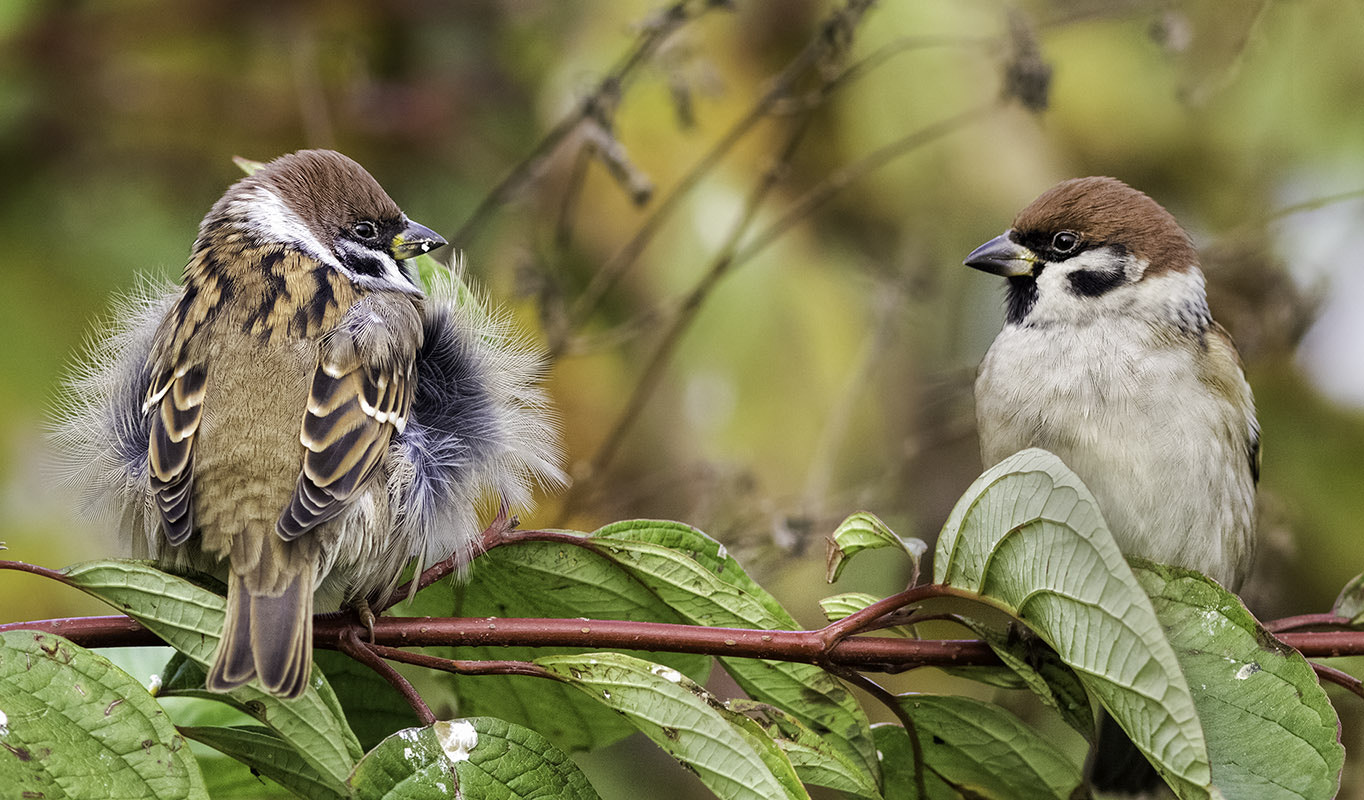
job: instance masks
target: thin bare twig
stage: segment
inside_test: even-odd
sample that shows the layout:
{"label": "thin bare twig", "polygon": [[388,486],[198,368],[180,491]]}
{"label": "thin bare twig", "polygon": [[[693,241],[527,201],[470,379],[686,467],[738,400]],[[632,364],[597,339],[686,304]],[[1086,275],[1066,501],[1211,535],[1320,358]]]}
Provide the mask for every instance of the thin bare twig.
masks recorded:
{"label": "thin bare twig", "polygon": [[573,238],[573,228],[579,200],[592,159],[591,144],[586,142],[575,156],[563,195],[555,227],[554,244],[561,251],[565,251],[571,246]]}
{"label": "thin bare twig", "polygon": [[894,57],[908,52],[933,48],[967,48],[980,49],[989,52],[997,51],[1002,46],[999,36],[903,36],[884,44],[865,57],[849,66],[836,80],[836,84],[847,84],[859,79],[879,67]]}
{"label": "thin bare twig", "polygon": [[817,516],[823,512],[821,499],[829,496],[833,479],[835,463],[853,420],[866,395],[866,388],[882,363],[882,359],[892,342],[893,323],[901,317],[903,300],[902,289],[896,284],[881,280],[872,299],[873,317],[869,331],[852,362],[853,368],[849,370],[828,412],[810,457],[803,492],[803,506],[808,515]]}
{"label": "thin bare twig", "polygon": [[785,145],[770,168],[765,172],[747,198],[743,208],[708,270],[682,302],[678,312],[666,330],[617,419],[589,464],[586,478],[580,485],[582,489],[571,494],[566,505],[566,512],[572,510],[574,497],[587,497],[589,488],[612,461],[625,437],[632,429],[640,414],[657,387],[681,340],[714,288],[729,271],[739,242],[755,218],[763,200],[778,181],[812,121],[812,116],[807,115],[789,132]]}
{"label": "thin bare twig", "polygon": [[999,107],[999,101],[991,102],[930,125],[879,149],[834,173],[803,196],[775,222],[757,234],[739,250],[738,245],[756,216],[757,208],[776,183],[780,167],[788,164],[811,118],[807,114],[792,131],[773,168],[768,170],[750,195],[735,225],[705,274],[684,298],[617,419],[586,469],[586,477],[577,484],[565,507],[566,514],[588,495],[593,484],[610,463],[656,389],[680,342],[716,285],[738,265],[748,261],[801,220],[808,216],[853,182],[896,158],[952,133]]}
{"label": "thin bare twig", "polygon": [[375,653],[387,659],[431,669],[464,675],[516,675],[547,678],[558,680],[557,676],[533,663],[513,660],[483,661],[471,661],[441,658],[422,653],[416,653],[396,648],[375,645],[371,647]]}
{"label": "thin bare twig", "polygon": [[[396,589],[382,604],[375,606],[374,611],[378,613],[388,609],[405,598],[412,596],[417,592],[452,574],[460,572],[466,565],[462,554],[456,553],[426,569],[416,579],[415,590],[412,581],[405,583]],[[500,543],[503,537],[518,524],[517,518],[509,515],[505,505],[499,509],[498,515],[480,535],[480,547],[484,552]]]}
{"label": "thin bare twig", "polygon": [[1315,662],[1309,662],[1319,679],[1338,685],[1364,700],[1364,681],[1335,668]]}
{"label": "thin bare twig", "polygon": [[[781,107],[792,102],[792,93],[797,82],[826,55],[830,46],[829,27],[845,23],[842,18],[851,12],[861,16],[866,6],[850,4],[848,8],[840,9],[820,29],[806,46],[769,83],[768,87],[741,118],[729,128],[658,203],[630,240],[597,270],[574,304],[570,315],[571,327],[577,327],[597,309],[603,297],[630,270],[678,205],[759,122],[776,113],[808,112],[813,110],[829,93],[864,76],[897,55],[914,50],[935,47],[986,47],[998,44],[996,37],[903,37],[885,45],[828,80],[825,88],[811,99],[789,108]],[[556,357],[570,350],[569,342],[560,342],[552,355]]]}
{"label": "thin bare twig", "polygon": [[69,580],[62,572],[21,561],[0,560],[0,570],[7,570],[24,572],[64,583],[69,585]]}
{"label": "thin bare twig", "polygon": [[358,629],[347,628],[338,641],[338,649],[355,660],[371,668],[393,686],[412,708],[422,725],[432,725],[437,718],[409,681],[399,673],[375,652],[375,648],[362,641]]}
{"label": "thin bare twig", "polygon": [[886,145],[835,171],[799,199],[768,227],[753,236],[733,258],[734,263],[742,263],[750,260],[797,223],[810,215],[824,205],[849,185],[900,157],[957,131],[998,109],[1001,101],[993,100],[989,102],[926,126]]}
{"label": "thin bare twig", "polygon": [[[979,107],[925,127],[888,144],[835,172],[800,198],[773,223],[749,239],[737,253],[731,255],[731,268],[748,262],[798,223],[822,207],[850,184],[901,156],[953,133],[1000,106],[1000,101],[992,101]],[[674,326],[691,298],[691,294],[679,300],[667,302],[667,308],[650,308],[596,337],[598,345],[612,343],[650,329],[661,320],[670,320]],[[598,272],[598,276],[627,267],[643,248],[653,231],[646,230],[657,223],[651,216],[631,241]],[[554,352],[554,356],[592,351],[595,345],[564,339]],[[574,306],[580,308],[571,316],[578,320],[600,297],[592,297],[592,283]],[[671,195],[655,211],[656,216],[676,195]],[[626,259],[619,266],[617,259]]]}
{"label": "thin bare twig", "polygon": [[451,238],[456,248],[467,248],[495,210],[507,201],[542,172],[544,165],[564,141],[587,119],[598,113],[603,104],[614,106],[628,80],[640,66],[650,60],[664,42],[690,21],[715,8],[718,4],[704,0],[679,0],[652,16],[640,27],[641,33],[625,56],[598,81],[596,88],[550,130],[522,160],[488,193]]}
{"label": "thin bare twig", "polygon": [[1324,627],[1349,628],[1351,619],[1331,613],[1311,614],[1288,617],[1264,623],[1264,627],[1272,633],[1279,633],[1311,627]]}
{"label": "thin bare twig", "polygon": [[1269,224],[1300,213],[1305,213],[1321,209],[1337,203],[1346,202],[1364,197],[1364,187],[1339,193],[1315,198],[1279,208],[1260,218],[1258,224],[1250,223],[1254,227],[1263,227]]}
{"label": "thin bare twig", "polygon": [[[867,606],[819,630],[827,649],[831,650],[839,643],[851,636],[868,630],[893,613],[907,606],[937,597],[959,597],[971,599],[979,599],[977,595],[944,584],[929,584],[908,589]],[[901,620],[895,624],[904,624]]]}
{"label": "thin bare twig", "polygon": [[762,95],[737,122],[733,124],[660,201],[628,242],[623,246],[596,272],[575,303],[570,318],[576,327],[595,311],[602,298],[634,264],[682,199],[750,132],[757,123],[767,117],[780,102],[789,96],[797,82],[826,55],[831,46],[830,27],[855,23],[871,4],[867,2],[853,2],[833,13],[807,44],[770,83]]}
{"label": "thin bare twig", "polygon": [[896,716],[905,730],[910,742],[913,756],[913,772],[915,778],[918,797],[927,797],[924,777],[925,767],[923,751],[916,727],[913,720],[895,695],[864,675],[842,667],[832,667],[830,671],[852,684],[865,691],[881,703]]}

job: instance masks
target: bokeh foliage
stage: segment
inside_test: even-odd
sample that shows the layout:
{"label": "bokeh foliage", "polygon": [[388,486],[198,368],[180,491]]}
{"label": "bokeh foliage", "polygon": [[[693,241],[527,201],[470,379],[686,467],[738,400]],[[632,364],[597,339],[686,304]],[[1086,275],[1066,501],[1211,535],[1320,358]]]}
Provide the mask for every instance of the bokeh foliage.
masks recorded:
{"label": "bokeh foliage", "polygon": [[[823,96],[789,158],[780,153],[828,74],[814,69],[683,197],[635,266],[585,315],[573,315],[593,279],[720,137],[742,119],[840,4],[807,0],[752,0],[690,18],[621,86],[606,139],[656,191],[641,207],[598,159],[582,158],[580,128],[462,242],[472,277],[559,354],[550,377],[579,484],[568,498],[549,498],[531,523],[586,528],[628,517],[672,517],[699,525],[725,541],[806,624],[815,623],[822,536],[851,511],[867,507],[905,534],[931,538],[979,469],[970,399],[971,372],[1000,323],[998,284],[959,265],[966,251],[1004,229],[1016,210],[1061,177],[1110,173],[1152,194],[1186,223],[1203,251],[1214,313],[1239,340],[1260,408],[1265,443],[1262,562],[1250,602],[1265,617],[1327,608],[1338,587],[1362,568],[1355,530],[1364,513],[1364,415],[1309,379],[1299,342],[1321,312],[1360,313],[1361,226],[1364,204],[1358,197],[1282,215],[1297,204],[1364,188],[1364,53],[1358,46],[1364,7],[1346,0],[1314,2],[883,2],[845,32],[847,51],[820,69],[859,68]],[[76,522],[42,475],[42,426],[64,369],[116,294],[145,274],[178,275],[201,215],[238,174],[230,155],[265,159],[304,146],[334,146],[365,164],[414,218],[452,235],[505,175],[659,22],[657,2],[519,0],[262,3],[257,0],[95,3],[13,0],[0,5],[0,421],[0,533],[15,558],[57,566],[118,550],[101,529]],[[761,231],[844,167],[927,126],[981,107],[982,115],[852,181],[710,290],[610,464],[587,470],[640,380],[678,301],[697,285],[768,168],[782,165],[749,231]],[[98,611],[81,599],[21,576],[0,580],[0,621]],[[1002,97],[1008,69],[1030,54],[1052,69],[1045,110]],[[1364,351],[1356,340],[1336,344],[1332,370],[1360,370]],[[905,576],[866,573],[863,588],[891,592]],[[1359,740],[1358,723],[1346,718],[1346,744]]]}

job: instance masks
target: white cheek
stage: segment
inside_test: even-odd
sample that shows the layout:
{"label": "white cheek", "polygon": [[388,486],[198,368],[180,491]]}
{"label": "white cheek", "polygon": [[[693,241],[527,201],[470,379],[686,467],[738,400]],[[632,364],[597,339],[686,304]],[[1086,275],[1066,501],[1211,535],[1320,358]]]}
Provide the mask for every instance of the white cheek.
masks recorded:
{"label": "white cheek", "polygon": [[[1108,251],[1099,250],[1084,254],[1062,264],[1047,266],[1037,278],[1037,300],[1024,324],[1088,324],[1116,315],[1142,318],[1149,321],[1166,321],[1185,329],[1198,329],[1205,325],[1208,317],[1203,275],[1195,265],[1183,269],[1146,277],[1149,261],[1115,255]],[[1126,279],[1124,283],[1098,296],[1076,295],[1069,276],[1079,270],[1110,272],[1121,269]]]}
{"label": "white cheek", "polygon": [[[1131,306],[1133,289],[1150,264],[1146,261],[1118,255],[1107,249],[1098,249],[1083,253],[1065,262],[1047,266],[1037,278],[1037,302],[1027,318],[1027,323],[1088,323]],[[1079,295],[1073,289],[1070,276],[1079,271],[1109,273],[1122,272],[1126,282],[1098,296]]]}
{"label": "white cheek", "polygon": [[369,288],[414,293],[417,288],[394,259],[384,252],[368,250],[353,242],[338,240],[336,246],[350,252],[377,259],[381,264],[380,274],[376,276],[357,274],[341,263],[332,249],[324,246],[299,216],[288,208],[282,199],[267,187],[255,185],[229,202],[227,209],[229,214],[245,220],[247,229],[264,240],[289,244],[320,262],[345,275],[357,285]]}
{"label": "white cheek", "polygon": [[247,220],[247,228],[269,241],[291,244],[317,260],[337,269],[342,267],[329,248],[325,248],[299,216],[291,211],[277,194],[262,186],[255,186],[229,202],[228,210],[233,216]]}

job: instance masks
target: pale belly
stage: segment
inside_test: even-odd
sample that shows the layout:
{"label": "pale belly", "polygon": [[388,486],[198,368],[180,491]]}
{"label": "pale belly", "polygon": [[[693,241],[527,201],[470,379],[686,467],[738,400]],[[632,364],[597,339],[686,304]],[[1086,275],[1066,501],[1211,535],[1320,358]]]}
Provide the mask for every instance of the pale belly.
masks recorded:
{"label": "pale belly", "polygon": [[1248,567],[1253,529],[1253,489],[1237,410],[1200,384],[1191,352],[1176,347],[1133,349],[1121,342],[1087,341],[1075,336],[1065,340],[1039,331],[1012,328],[1003,333],[983,362],[976,392],[983,459],[987,467],[1024,448],[1038,446],[1057,454],[1092,490],[1123,553],[1203,571],[1230,588],[1238,587]]}

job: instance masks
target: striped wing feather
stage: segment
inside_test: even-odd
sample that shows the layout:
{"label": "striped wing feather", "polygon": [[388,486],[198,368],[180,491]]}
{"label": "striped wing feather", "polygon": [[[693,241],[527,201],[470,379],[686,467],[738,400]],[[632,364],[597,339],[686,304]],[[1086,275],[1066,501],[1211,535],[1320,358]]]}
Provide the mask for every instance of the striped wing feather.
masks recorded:
{"label": "striped wing feather", "polygon": [[201,421],[206,373],[203,364],[178,364],[173,369],[163,372],[152,385],[143,410],[150,415],[149,460],[151,487],[168,541],[173,545],[183,544],[191,535],[193,527],[190,499],[193,482],[192,458],[196,436]]}
{"label": "striped wing feather", "polygon": [[339,515],[357,490],[362,487],[380,463],[395,431],[404,430],[411,404],[412,365],[383,368],[362,363],[353,348],[324,348],[324,356],[315,371],[299,438],[305,449],[302,468],[292,500],[278,519],[277,532],[288,541]]}

